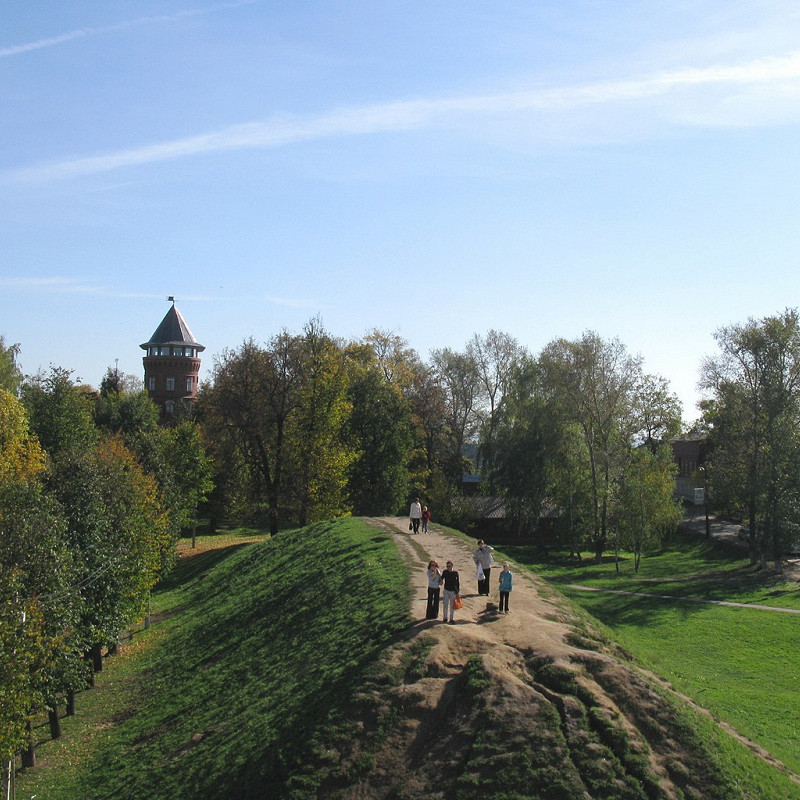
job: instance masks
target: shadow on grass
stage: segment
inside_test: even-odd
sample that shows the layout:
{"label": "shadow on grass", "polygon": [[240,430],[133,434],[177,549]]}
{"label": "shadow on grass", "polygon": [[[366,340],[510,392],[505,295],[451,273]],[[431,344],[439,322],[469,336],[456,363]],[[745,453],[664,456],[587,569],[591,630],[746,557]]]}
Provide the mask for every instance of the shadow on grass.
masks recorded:
{"label": "shadow on grass", "polygon": [[232,556],[241,548],[253,546],[247,543],[238,543],[223,548],[205,551],[192,556],[179,559],[172,570],[153,590],[154,595],[171,591],[200,579],[207,573]]}
{"label": "shadow on grass", "polygon": [[220,797],[229,798],[288,797],[287,785],[313,761],[314,741],[327,736],[384,646],[408,625],[409,580],[393,542],[361,522],[340,525],[324,524],[262,543],[194,556],[181,565],[165,588],[183,588],[179,602],[186,608],[164,643],[150,656],[155,668],[146,675],[146,701],[125,726],[124,736],[94,761],[89,787],[103,786],[102,795],[94,788],[85,797],[173,798]]}
{"label": "shadow on grass", "polygon": [[634,573],[631,556],[627,554],[619,559],[619,573],[614,555],[606,555],[600,563],[591,558],[578,562],[563,552],[555,553],[544,562],[535,545],[507,545],[503,551],[556,587],[570,584],[586,586],[597,590],[635,592],[636,596],[608,594],[570,594],[608,624],[646,624],[651,622],[669,606],[679,605],[681,615],[686,617],[705,610],[707,606],[697,600],[764,603],[770,598],[781,597],[792,606],[792,598],[800,598],[798,587],[788,587],[782,577],[752,565],[742,551],[718,542],[679,532],[668,538],[661,549],[643,557],[639,573]]}

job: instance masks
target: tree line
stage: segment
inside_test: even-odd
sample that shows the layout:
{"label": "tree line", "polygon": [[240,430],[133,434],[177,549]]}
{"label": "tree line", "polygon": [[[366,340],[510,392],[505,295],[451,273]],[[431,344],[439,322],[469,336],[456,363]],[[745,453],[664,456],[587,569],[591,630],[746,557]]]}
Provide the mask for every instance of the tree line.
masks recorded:
{"label": "tree line", "polygon": [[211,467],[196,424],[185,421],[169,428],[159,425],[159,411],[144,392],[124,392],[115,372],[108,372],[98,393],[75,384],[67,370],[51,367],[50,372],[23,380],[14,362],[15,350],[0,339],[0,756],[6,763],[21,749],[25,766],[34,764],[31,724],[34,715],[47,711],[52,737],[60,736],[59,703],[66,702],[66,714],[74,713],[76,693],[92,683],[94,673],[102,668],[102,650],[114,648],[122,631],[146,612],[150,590],[172,567],[178,537],[196,513],[197,503],[210,488]]}
{"label": "tree line", "polygon": [[[461,351],[445,348],[433,350],[427,363],[399,336],[376,330],[358,341],[337,340],[314,318],[299,335],[283,331],[261,345],[251,340],[216,357],[212,379],[201,388],[196,417],[208,442],[217,477],[209,505],[212,515],[261,516],[275,533],[282,522],[302,524],[339,514],[376,515],[403,513],[410,497],[421,496],[443,522],[466,528],[482,514],[478,505],[461,495],[463,474],[480,472],[482,493],[503,498],[508,526],[516,533],[536,536],[545,515],[575,548],[590,546],[599,559],[610,544],[638,552],[675,521],[673,461],[667,439],[681,430],[681,407],[663,378],[646,374],[640,357],[631,355],[622,343],[588,332],[575,341],[555,339],[536,358],[508,334],[496,331],[473,336]],[[471,444],[476,457],[465,457]]]}
{"label": "tree line", "polygon": [[[681,509],[673,497],[675,468],[668,440],[681,431],[681,406],[664,378],[645,372],[642,360],[620,342],[589,331],[574,339],[556,338],[535,355],[507,334],[493,330],[470,338],[462,349],[434,349],[426,362],[398,335],[375,329],[356,341],[336,338],[314,317],[297,334],[283,330],[262,343],[252,339],[217,355],[195,406],[175,415],[166,426],[139,380],[109,369],[97,391],[74,382],[63,367],[25,379],[17,366],[19,345],[0,346],[0,757],[29,747],[31,715],[48,710],[53,734],[58,735],[58,702],[73,710],[75,692],[90,683],[104,647],[113,649],[121,630],[144,615],[151,587],[172,567],[177,539],[198,518],[258,522],[272,531],[344,514],[372,516],[406,513],[410,499],[419,495],[441,522],[466,530],[480,518],[483,509],[463,492],[462,475],[479,472],[482,494],[502,501],[508,531],[538,541],[546,529],[579,556],[587,548],[599,559],[607,552],[632,551],[635,564],[680,519]],[[706,437],[704,484],[719,510],[748,520],[754,559],[781,558],[800,529],[800,325],[796,310],[717,331],[718,353],[703,364],[700,381],[709,394],[693,431]]]}

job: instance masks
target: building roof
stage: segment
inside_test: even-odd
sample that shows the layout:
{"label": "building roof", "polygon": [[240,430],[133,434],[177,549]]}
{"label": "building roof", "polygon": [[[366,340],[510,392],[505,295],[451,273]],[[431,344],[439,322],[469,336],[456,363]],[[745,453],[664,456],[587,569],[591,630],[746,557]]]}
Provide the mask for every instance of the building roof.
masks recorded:
{"label": "building roof", "polygon": [[158,327],[152,335],[149,341],[140,345],[141,349],[146,349],[151,345],[190,345],[195,347],[201,352],[205,347],[197,342],[174,302]]}

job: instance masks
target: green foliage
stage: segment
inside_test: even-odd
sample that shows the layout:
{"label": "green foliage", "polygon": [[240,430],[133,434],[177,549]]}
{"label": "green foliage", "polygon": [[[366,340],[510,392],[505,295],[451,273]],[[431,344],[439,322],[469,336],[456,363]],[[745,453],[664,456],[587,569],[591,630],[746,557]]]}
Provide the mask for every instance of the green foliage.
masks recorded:
{"label": "green foliage", "polygon": [[21,395],[29,417],[31,430],[53,460],[70,451],[86,452],[94,445],[98,438],[92,415],[93,398],[71,380],[71,371],[59,367],[51,366],[49,373],[39,375],[23,383]]}
{"label": "green foliage", "polygon": [[538,370],[534,361],[528,359],[518,365],[508,381],[508,389],[496,417],[493,447],[493,459],[492,482],[505,497],[507,518],[517,534],[531,534],[538,526],[544,501],[550,487],[550,466],[556,459],[558,429],[539,382]]}
{"label": "green foliage", "polygon": [[465,689],[469,696],[476,700],[480,697],[481,693],[485,691],[491,684],[490,680],[484,668],[481,658],[477,656],[473,656],[468,659],[464,672]]}
{"label": "green foliage", "polygon": [[6,391],[16,396],[23,378],[22,373],[17,363],[17,359],[20,351],[20,344],[5,345],[4,335],[0,335],[0,390]]}
{"label": "green foliage", "polygon": [[[26,686],[34,690],[33,700],[28,689],[22,689],[22,697],[28,697],[27,706],[19,697],[20,687],[13,688],[17,678],[10,681],[7,700],[11,707],[23,706],[26,714],[36,708],[39,701],[51,702],[60,691],[82,685],[84,674],[78,655],[81,645],[75,630],[78,616],[77,593],[72,586],[77,579],[67,543],[65,518],[53,498],[44,493],[41,483],[45,461],[37,443],[29,439],[26,414],[20,403],[7,392],[0,391],[0,559],[0,570],[13,585],[5,599],[6,608],[5,624],[10,624],[8,615],[17,612],[30,620],[15,634],[13,626],[5,633],[4,642],[18,642],[20,649],[20,668],[25,671]],[[19,723],[19,714],[12,715]]]}
{"label": "green foliage", "polygon": [[658,545],[666,534],[675,529],[683,514],[683,509],[674,498],[675,476],[676,469],[670,447],[665,445],[652,448],[643,446],[632,451],[629,459],[623,467],[614,499],[613,517],[617,527],[617,551],[621,547],[633,552],[635,570],[638,571],[643,552]]}
{"label": "green foliage", "polygon": [[346,435],[346,427],[351,408],[347,395],[347,375],[343,347],[326,332],[318,319],[313,319],[305,327],[301,342],[298,369],[301,374],[297,410],[288,422],[286,430],[287,455],[286,474],[287,495],[297,521],[301,525],[344,514],[347,510],[345,487],[348,467],[355,458],[355,453]]}
{"label": "green foliage", "polygon": [[[270,532],[277,533],[281,514],[285,511],[288,489],[284,473],[288,469],[289,453],[287,443],[288,428],[300,405],[302,343],[299,338],[284,332],[271,340],[266,347],[260,347],[252,340],[246,341],[238,351],[226,351],[216,360],[213,384],[200,394],[199,411],[206,434],[206,441],[212,444],[217,473],[227,473],[227,481],[234,474],[240,478],[239,485],[232,487],[233,493],[246,498],[251,508],[260,508],[265,502],[268,508]],[[215,481],[220,486],[227,485],[224,477]]]}
{"label": "green foliage", "polygon": [[407,467],[412,441],[412,429],[408,405],[398,387],[388,382],[377,366],[368,366],[354,371],[348,391],[352,409],[349,420],[349,430],[357,455],[348,470],[348,491],[354,515],[388,515],[394,513],[405,504],[408,492],[408,474]]}
{"label": "green foliage", "polygon": [[135,457],[117,437],[110,437],[89,453],[73,453],[58,459],[50,479],[50,485],[61,505],[67,520],[67,536],[80,579],[78,583],[82,606],[82,636],[86,646],[115,642],[120,630],[138,616],[145,606],[149,589],[171,561],[174,542],[168,533],[166,516],[159,499],[156,481],[142,469]]}
{"label": "green foliage", "polygon": [[7,762],[15,752],[27,745],[27,735],[26,724],[31,710],[41,706],[44,700],[41,683],[38,676],[47,663],[47,654],[50,649],[45,630],[45,625],[40,606],[33,600],[25,598],[24,589],[19,570],[0,564],[0,761]]}
{"label": "green foliage", "polygon": [[706,406],[706,426],[710,429],[707,474],[717,505],[743,512],[748,520],[755,544],[764,563],[769,556],[779,563],[793,541],[800,537],[800,484],[797,479],[800,466],[800,316],[796,309],[756,321],[721,328],[715,335],[720,348],[719,356],[704,363],[704,385],[714,392],[714,403]]}
{"label": "green foliage", "polygon": [[160,415],[159,407],[153,402],[145,391],[129,394],[118,391],[107,391],[102,391],[95,402],[94,413],[96,425],[107,432],[122,434],[127,444],[131,445],[133,439],[151,432],[157,429]]}
{"label": "green foliage", "polygon": [[92,759],[60,775],[58,797],[64,800],[110,797],[164,798],[227,797],[290,797],[288,785],[313,787],[318,778],[308,774],[300,783],[317,734],[334,728],[338,712],[346,707],[375,659],[407,621],[409,597],[407,572],[391,540],[361,521],[350,519],[285,532],[262,544],[204,553],[183,561],[154,594],[154,603],[169,618],[155,627],[153,648],[142,654],[144,668],[138,686],[129,688],[128,708],[116,710],[118,723]]}

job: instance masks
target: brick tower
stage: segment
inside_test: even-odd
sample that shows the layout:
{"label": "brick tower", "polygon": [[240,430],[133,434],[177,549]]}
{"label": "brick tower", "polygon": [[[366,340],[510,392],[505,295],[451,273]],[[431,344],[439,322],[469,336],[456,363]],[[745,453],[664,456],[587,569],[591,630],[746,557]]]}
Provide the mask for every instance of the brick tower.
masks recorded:
{"label": "brick tower", "polygon": [[163,417],[168,418],[175,414],[180,401],[194,403],[197,398],[200,363],[199,355],[205,348],[196,341],[192,333],[175,304],[174,297],[168,297],[172,305],[149,341],[140,345],[146,354],[143,358],[145,385],[151,398],[161,407]]}

